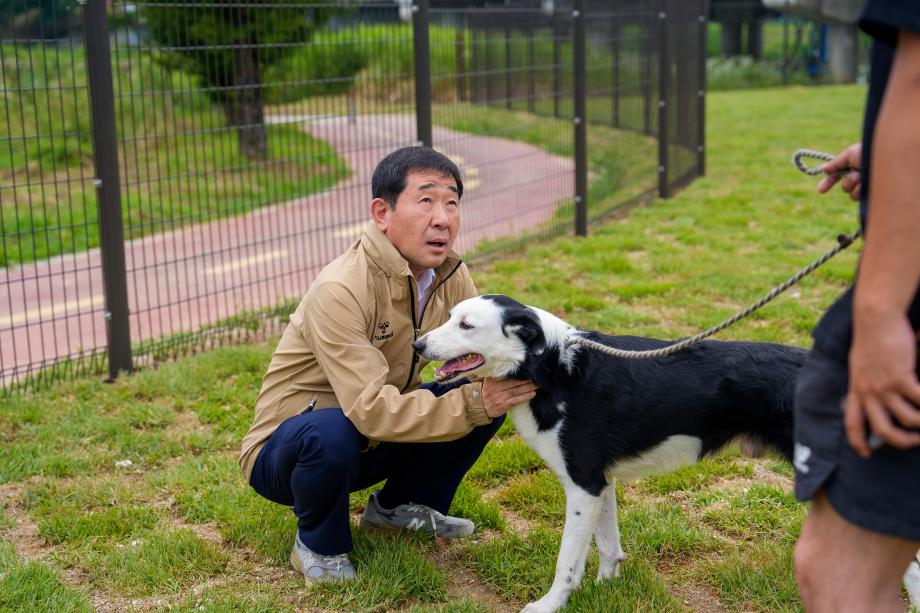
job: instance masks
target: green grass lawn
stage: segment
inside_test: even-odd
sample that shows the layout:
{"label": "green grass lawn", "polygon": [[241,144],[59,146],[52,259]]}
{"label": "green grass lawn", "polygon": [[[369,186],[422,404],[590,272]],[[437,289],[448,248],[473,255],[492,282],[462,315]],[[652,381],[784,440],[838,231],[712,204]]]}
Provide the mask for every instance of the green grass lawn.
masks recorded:
{"label": "green grass lawn", "polygon": [[[50,392],[0,399],[0,610],[286,611],[321,610],[481,612],[516,610],[549,589],[565,511],[561,486],[506,423],[459,490],[452,512],[472,518],[481,529],[470,541],[451,543],[355,530],[354,561],[361,577],[353,584],[306,587],[286,568],[295,522],[289,510],[259,498],[243,483],[236,465],[238,443],[250,424],[253,402],[273,347],[265,344],[216,350],[122,378],[112,386],[88,379],[60,385]],[[678,337],[709,326],[749,302],[832,245],[834,236],[856,224],[855,206],[841,194],[820,198],[814,192],[815,181],[796,172],[787,160],[796,146],[835,151],[857,138],[864,91],[857,87],[728,92],[709,97],[708,174],[671,199],[654,203],[596,229],[588,239],[561,239],[474,273],[480,291],[503,292],[552,311],[578,325],[613,332]],[[806,509],[791,497],[791,468],[778,458],[749,459],[732,450],[671,474],[617,486],[626,559],[620,580],[596,585],[589,580],[573,596],[567,611],[800,611],[790,557]],[[816,318],[851,278],[855,249],[826,265],[791,293],[722,336],[806,345]],[[355,518],[364,506],[367,491],[351,497]],[[592,554],[586,576],[590,578],[598,563]]]}

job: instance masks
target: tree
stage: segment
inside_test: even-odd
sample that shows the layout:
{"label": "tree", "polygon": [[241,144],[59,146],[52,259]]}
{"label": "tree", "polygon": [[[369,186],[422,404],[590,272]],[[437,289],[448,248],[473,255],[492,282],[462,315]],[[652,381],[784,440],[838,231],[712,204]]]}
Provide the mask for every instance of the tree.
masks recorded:
{"label": "tree", "polygon": [[143,8],[152,38],[159,43],[167,58],[175,61],[186,70],[199,76],[206,86],[209,97],[224,107],[229,125],[237,129],[240,152],[249,157],[266,157],[267,142],[264,124],[263,97],[261,74],[269,66],[277,62],[308,41],[315,30],[328,20],[330,9],[316,6],[325,0],[307,5],[297,5],[287,0],[207,0],[198,6],[186,0],[161,0]]}
{"label": "tree", "polygon": [[61,38],[69,35],[80,22],[81,11],[74,9],[73,3],[68,0],[0,0],[0,35],[12,38]]}

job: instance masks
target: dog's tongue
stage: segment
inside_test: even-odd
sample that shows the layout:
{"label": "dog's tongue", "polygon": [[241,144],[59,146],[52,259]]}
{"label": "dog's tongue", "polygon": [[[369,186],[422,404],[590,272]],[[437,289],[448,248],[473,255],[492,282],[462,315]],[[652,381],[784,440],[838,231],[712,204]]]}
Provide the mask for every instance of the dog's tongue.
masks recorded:
{"label": "dog's tongue", "polygon": [[457,373],[473,369],[484,363],[484,359],[480,354],[470,353],[448,361],[442,366],[436,370],[435,375],[437,379],[443,379]]}

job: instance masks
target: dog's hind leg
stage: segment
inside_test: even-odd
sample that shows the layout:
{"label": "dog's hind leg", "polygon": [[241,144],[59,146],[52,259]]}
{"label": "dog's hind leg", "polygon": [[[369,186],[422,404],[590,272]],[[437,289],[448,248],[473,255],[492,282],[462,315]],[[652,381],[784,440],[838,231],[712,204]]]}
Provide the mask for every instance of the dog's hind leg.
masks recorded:
{"label": "dog's hind leg", "polygon": [[910,564],[904,575],[903,580],[904,585],[909,597],[912,606],[920,611],[920,552],[917,556]]}
{"label": "dog's hind leg", "polygon": [[594,496],[574,484],[566,484],[566,517],[554,581],[549,591],[539,600],[529,604],[523,609],[521,613],[549,613],[557,610],[565,605],[572,590],[579,585],[583,574],[588,550],[600,514],[602,499],[598,496]]}
{"label": "dog's hind leg", "polygon": [[625,558],[620,542],[620,535],[617,517],[617,506],[615,480],[601,493],[601,507],[595,533],[595,538],[599,555],[599,567],[596,581],[604,580],[614,577],[618,577],[620,572],[620,563]]}

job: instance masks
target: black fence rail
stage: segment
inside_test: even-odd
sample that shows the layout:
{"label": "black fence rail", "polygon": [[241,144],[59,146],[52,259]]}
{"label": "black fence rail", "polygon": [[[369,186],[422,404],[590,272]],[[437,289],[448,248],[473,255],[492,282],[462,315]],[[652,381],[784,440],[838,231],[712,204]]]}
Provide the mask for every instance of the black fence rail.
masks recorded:
{"label": "black fence rail", "polygon": [[370,176],[377,161],[392,149],[409,145],[432,146],[456,160],[465,179],[463,226],[455,248],[474,264],[565,233],[585,234],[599,218],[671,191],[704,172],[703,125],[707,2],[658,0],[605,3],[518,2],[496,7],[445,3],[244,1],[11,0],[0,11],[0,387],[7,392],[89,373],[118,372],[219,344],[245,341],[275,333],[318,271],[357,238],[368,218]]}

